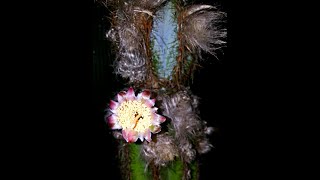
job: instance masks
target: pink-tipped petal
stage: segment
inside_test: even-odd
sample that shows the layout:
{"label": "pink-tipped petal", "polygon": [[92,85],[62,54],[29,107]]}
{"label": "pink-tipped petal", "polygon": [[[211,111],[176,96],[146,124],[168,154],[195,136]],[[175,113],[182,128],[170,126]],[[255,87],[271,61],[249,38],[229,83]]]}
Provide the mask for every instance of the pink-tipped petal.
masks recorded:
{"label": "pink-tipped petal", "polygon": [[129,100],[134,100],[135,99],[135,95],[134,91],[132,87],[130,87],[127,92],[126,95],[126,99]]}
{"label": "pink-tipped petal", "polygon": [[156,133],[160,132],[161,130],[161,126],[159,125],[151,125],[150,128],[151,132],[155,134]]}
{"label": "pink-tipped petal", "polygon": [[156,99],[146,99],[145,102],[146,106],[150,108],[154,106],[155,104]]}
{"label": "pink-tipped petal", "polygon": [[127,134],[128,134],[127,130],[122,129],[124,130],[122,130],[122,135],[124,139],[128,142],[128,139]]}
{"label": "pink-tipped petal", "polygon": [[118,93],[117,96],[118,102],[121,103],[124,101],[125,101],[125,97],[126,93],[125,91],[122,91]]}
{"label": "pink-tipped petal", "polygon": [[156,113],[158,109],[157,107],[153,107],[152,110],[153,113]]}
{"label": "pink-tipped petal", "polygon": [[159,124],[165,122],[166,118],[165,117],[155,113],[153,115],[153,123],[155,124]]}
{"label": "pink-tipped petal", "polygon": [[150,99],[151,95],[151,92],[149,90],[146,90],[142,91],[142,92],[138,94],[137,98],[139,99],[143,98],[141,99]]}
{"label": "pink-tipped petal", "polygon": [[119,105],[120,104],[112,100],[110,100],[109,106],[111,111],[114,112],[116,110]]}
{"label": "pink-tipped petal", "polygon": [[138,133],[136,131],[130,130],[126,129],[128,130],[122,130],[122,134],[125,140],[129,143],[136,142],[138,138]]}
{"label": "pink-tipped petal", "polygon": [[150,142],[151,140],[151,134],[150,130],[146,130],[145,134],[144,132],[144,137],[146,140],[146,141]]}
{"label": "pink-tipped petal", "polygon": [[129,133],[128,137],[128,141],[129,143],[136,142],[138,139],[138,133],[134,131],[131,131],[131,133]]}
{"label": "pink-tipped petal", "polygon": [[114,115],[109,116],[107,119],[107,123],[109,127],[109,128],[114,129],[119,129],[123,128],[119,125],[116,115],[112,114]]}

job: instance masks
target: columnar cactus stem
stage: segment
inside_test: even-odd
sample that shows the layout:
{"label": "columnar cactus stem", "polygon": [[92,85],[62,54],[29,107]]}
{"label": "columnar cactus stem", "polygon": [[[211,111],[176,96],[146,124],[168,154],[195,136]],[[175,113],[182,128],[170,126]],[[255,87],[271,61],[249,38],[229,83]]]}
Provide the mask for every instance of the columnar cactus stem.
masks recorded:
{"label": "columnar cactus stem", "polygon": [[[106,36],[112,41],[118,53],[114,64],[115,72],[127,80],[131,87],[118,93],[115,99],[109,102],[109,112],[106,116],[106,120],[119,142],[121,168],[125,179],[141,180],[198,179],[199,175],[197,156],[210,151],[211,147],[207,136],[210,132],[211,127],[207,127],[205,122],[200,119],[198,107],[199,102],[198,97],[194,95],[186,85],[195,70],[199,65],[201,58],[201,53],[208,53],[215,56],[215,52],[225,46],[226,29],[221,28],[220,24],[227,15],[211,5],[187,5],[186,0],[108,0],[103,4],[114,9],[111,13],[112,25]],[[137,96],[133,88],[142,91]]]}

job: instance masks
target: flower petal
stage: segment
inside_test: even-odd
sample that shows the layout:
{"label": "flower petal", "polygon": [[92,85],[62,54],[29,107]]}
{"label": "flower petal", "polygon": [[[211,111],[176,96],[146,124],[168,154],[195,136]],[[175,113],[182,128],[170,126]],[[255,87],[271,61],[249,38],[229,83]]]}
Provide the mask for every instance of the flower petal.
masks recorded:
{"label": "flower petal", "polygon": [[113,114],[107,118],[107,122],[108,126],[112,129],[122,129],[122,128],[118,122],[117,118],[115,114]]}
{"label": "flower petal", "polygon": [[151,125],[150,128],[151,132],[155,134],[156,133],[160,132],[161,130],[161,126],[159,125]]}
{"label": "flower petal", "polygon": [[141,141],[142,143],[144,140],[144,134],[140,133],[139,132],[138,137]]}
{"label": "flower petal", "polygon": [[130,87],[127,92],[126,95],[126,99],[129,100],[134,100],[135,99],[135,95],[134,91],[132,87]]}
{"label": "flower petal", "polygon": [[150,130],[146,130],[145,134],[144,132],[144,137],[146,140],[146,141],[150,142],[151,140],[151,134]]}
{"label": "flower petal", "polygon": [[121,103],[126,100],[125,99],[126,92],[124,91],[122,91],[117,94],[117,99],[119,103]]}
{"label": "flower petal", "polygon": [[115,111],[118,107],[119,105],[120,104],[112,100],[110,100],[109,106],[111,111],[114,113],[115,113]]}
{"label": "flower petal", "polygon": [[153,119],[152,123],[156,125],[160,124],[164,122],[165,122],[166,118],[165,117],[155,113],[153,113]]}
{"label": "flower petal", "polygon": [[144,99],[150,99],[151,95],[151,92],[148,90],[144,90],[144,91],[138,94],[137,98],[140,100],[141,98]]}
{"label": "flower petal", "polygon": [[124,129],[122,131],[122,135],[124,139],[128,142],[128,138],[127,137],[128,131]]}
{"label": "flower petal", "polygon": [[157,107],[153,107],[152,110],[153,113],[156,113],[158,109]]}
{"label": "flower petal", "polygon": [[146,99],[145,102],[146,106],[150,108],[154,106],[155,104],[156,99]]}
{"label": "flower petal", "polygon": [[135,142],[137,141],[138,137],[138,133],[135,131],[128,129],[124,130],[122,130],[122,134],[124,138],[128,143]]}

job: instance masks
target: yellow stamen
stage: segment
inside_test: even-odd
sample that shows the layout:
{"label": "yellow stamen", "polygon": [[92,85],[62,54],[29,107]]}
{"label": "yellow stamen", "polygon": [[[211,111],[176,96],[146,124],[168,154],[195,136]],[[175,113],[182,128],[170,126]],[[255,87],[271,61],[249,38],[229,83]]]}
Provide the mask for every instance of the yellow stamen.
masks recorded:
{"label": "yellow stamen", "polygon": [[146,106],[143,101],[139,100],[131,100],[127,101],[123,101],[117,109],[116,115],[117,114],[120,126],[124,129],[133,129],[138,132],[145,132],[145,130],[149,128],[152,124],[152,109]]}
{"label": "yellow stamen", "polygon": [[135,120],[134,118],[135,124],[136,125],[132,128],[135,129],[136,126],[138,121],[140,118],[141,117],[143,116],[139,114],[140,115],[136,116]]}

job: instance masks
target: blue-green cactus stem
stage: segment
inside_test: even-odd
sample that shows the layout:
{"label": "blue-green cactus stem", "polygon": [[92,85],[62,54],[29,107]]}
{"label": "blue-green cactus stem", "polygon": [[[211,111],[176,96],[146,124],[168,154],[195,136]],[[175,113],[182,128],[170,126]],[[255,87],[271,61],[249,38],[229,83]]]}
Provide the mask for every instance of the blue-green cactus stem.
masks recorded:
{"label": "blue-green cactus stem", "polygon": [[178,54],[177,26],[176,11],[175,5],[173,2],[169,1],[157,12],[154,18],[152,31],[150,37],[153,47],[152,46],[153,60],[154,66],[156,69],[157,73],[160,78],[171,79],[173,69],[176,64],[176,58]]}

